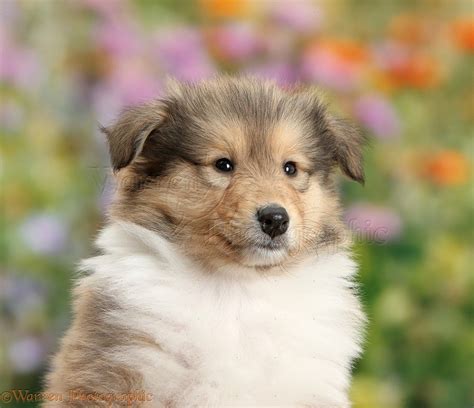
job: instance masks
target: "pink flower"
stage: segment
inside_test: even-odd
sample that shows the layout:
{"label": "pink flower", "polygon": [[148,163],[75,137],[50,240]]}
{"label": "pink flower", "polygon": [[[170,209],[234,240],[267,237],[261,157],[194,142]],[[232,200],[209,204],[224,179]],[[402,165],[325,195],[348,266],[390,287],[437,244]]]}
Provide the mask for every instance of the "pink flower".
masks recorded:
{"label": "pink flower", "polygon": [[154,75],[142,61],[138,60],[122,61],[111,74],[108,80],[110,85],[118,91],[120,96],[121,102],[125,105],[132,105],[145,102],[153,98],[157,97],[161,87],[156,75]]}
{"label": "pink flower", "polygon": [[321,85],[330,88],[340,91],[347,91],[355,88],[358,82],[358,75],[351,65],[346,64],[331,53],[324,50],[320,50],[303,57],[302,68],[302,73],[304,77]]}
{"label": "pink flower", "polygon": [[281,0],[270,3],[274,8],[271,12],[271,16],[276,23],[295,31],[305,33],[315,31],[319,29],[321,25],[321,20],[322,16],[321,11],[311,0]]}
{"label": "pink flower", "polygon": [[350,91],[360,86],[361,81],[365,66],[369,58],[369,54],[364,45],[354,41],[335,39],[320,40],[311,45],[305,51],[302,58],[302,75],[308,80],[339,91]]}
{"label": "pink flower", "polygon": [[22,89],[30,89],[39,84],[41,77],[40,68],[35,54],[33,51],[18,45],[11,41],[6,34],[0,32],[0,82],[5,82]]}
{"label": "pink flower", "polygon": [[158,77],[142,59],[138,58],[120,58],[117,59],[112,71],[104,82],[99,83],[92,91],[93,107],[96,113],[99,123],[106,125],[111,123],[117,116],[120,111],[126,107],[135,105],[146,102],[159,96],[162,89],[162,85]]}
{"label": "pink flower", "polygon": [[357,239],[362,238],[381,244],[394,240],[400,236],[402,229],[402,222],[399,215],[392,210],[388,208],[376,206],[368,203],[359,203],[350,207],[346,212],[344,218],[346,223],[354,233]]}
{"label": "pink flower", "polygon": [[266,64],[255,66],[246,71],[248,73],[264,79],[270,79],[276,81],[280,86],[284,87],[288,87],[294,84],[299,80],[297,71],[294,66],[288,63],[284,62],[271,62]]}
{"label": "pink flower", "polygon": [[257,54],[262,49],[262,42],[258,36],[257,32],[254,26],[248,23],[234,22],[211,31],[210,35],[210,39],[214,48],[219,55],[226,59],[230,59],[240,61],[247,59]]}
{"label": "pink flower", "polygon": [[52,215],[44,214],[36,214],[29,217],[20,227],[20,235],[23,241],[33,252],[47,255],[54,254],[62,251],[67,241],[67,229],[63,222],[58,218]]}
{"label": "pink flower", "polygon": [[215,69],[204,47],[203,39],[200,32],[195,29],[182,27],[157,33],[155,49],[157,61],[166,73],[180,80],[191,82],[210,77],[215,73]]}
{"label": "pink flower", "polygon": [[366,95],[357,100],[354,107],[354,111],[355,115],[360,122],[377,136],[384,139],[399,134],[401,125],[399,118],[395,110],[388,100],[379,95]]}
{"label": "pink flower", "polygon": [[97,27],[96,39],[101,48],[110,54],[115,56],[122,57],[137,54],[142,48],[143,41],[135,28],[127,21],[120,19],[119,20],[115,19],[114,21],[107,21]]}

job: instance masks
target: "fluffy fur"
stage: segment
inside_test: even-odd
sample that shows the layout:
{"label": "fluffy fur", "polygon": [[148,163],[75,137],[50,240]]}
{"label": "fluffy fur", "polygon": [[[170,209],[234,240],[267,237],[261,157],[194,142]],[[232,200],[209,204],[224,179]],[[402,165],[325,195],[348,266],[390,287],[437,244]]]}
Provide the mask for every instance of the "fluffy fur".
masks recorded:
{"label": "fluffy fur", "polygon": [[[281,90],[275,85],[254,80],[226,78],[190,86],[174,85],[167,98],[126,112],[114,127],[105,129],[119,186],[108,224],[96,242],[102,254],[83,262],[83,276],[75,289],[74,320],[55,359],[48,381],[48,391],[65,393],[78,388],[87,393],[126,393],[144,389],[153,399],[142,405],[157,407],[261,407],[265,406],[330,408],[350,406],[348,394],[352,361],[360,354],[361,331],[364,319],[352,280],[357,269],[348,252],[347,236],[339,217],[339,204],[331,174],[337,165],[350,177],[362,183],[361,138],[352,127],[330,115],[313,91]],[[288,232],[273,239],[261,232],[255,214],[260,207],[275,203],[285,207],[291,220]],[[229,157],[236,166],[229,174],[217,171],[213,164],[221,157]],[[281,169],[289,160],[297,165],[298,173],[290,177]],[[68,405],[88,406],[85,401],[75,400]]]}

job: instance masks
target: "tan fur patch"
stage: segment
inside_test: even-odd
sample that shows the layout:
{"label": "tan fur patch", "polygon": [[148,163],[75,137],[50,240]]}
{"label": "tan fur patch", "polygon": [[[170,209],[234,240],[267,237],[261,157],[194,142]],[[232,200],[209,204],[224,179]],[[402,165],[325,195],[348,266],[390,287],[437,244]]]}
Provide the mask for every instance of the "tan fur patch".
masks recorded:
{"label": "tan fur patch", "polygon": [[[74,323],[62,341],[61,351],[55,356],[52,372],[48,375],[46,392],[62,395],[64,399],[68,399],[72,392],[87,394],[123,394],[132,393],[143,389],[141,375],[132,368],[108,358],[107,355],[120,346],[138,343],[147,346],[159,347],[143,333],[132,333],[114,325],[110,320],[104,318],[107,312],[116,309],[115,301],[104,296],[99,288],[94,289],[86,286],[78,286],[75,292],[75,318]],[[55,402],[48,402],[45,407],[64,405],[72,407],[109,406],[106,401],[94,401],[93,405],[82,397],[75,399],[69,399],[67,404],[59,404]]]}

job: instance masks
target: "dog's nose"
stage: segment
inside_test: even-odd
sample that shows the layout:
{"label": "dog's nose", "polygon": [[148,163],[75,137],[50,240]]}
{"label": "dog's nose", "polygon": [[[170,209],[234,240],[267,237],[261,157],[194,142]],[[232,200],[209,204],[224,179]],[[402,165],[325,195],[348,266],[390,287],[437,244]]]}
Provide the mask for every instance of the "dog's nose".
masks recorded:
{"label": "dog's nose", "polygon": [[275,205],[269,205],[258,210],[257,215],[258,220],[260,223],[263,232],[267,234],[272,238],[283,234],[287,231],[289,223],[289,217],[287,211],[283,207]]}

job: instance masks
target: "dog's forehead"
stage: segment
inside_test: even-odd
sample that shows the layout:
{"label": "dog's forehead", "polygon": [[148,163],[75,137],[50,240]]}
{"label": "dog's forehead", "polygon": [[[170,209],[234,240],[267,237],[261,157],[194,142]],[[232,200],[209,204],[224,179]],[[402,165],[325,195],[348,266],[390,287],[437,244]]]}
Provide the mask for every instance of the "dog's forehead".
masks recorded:
{"label": "dog's forehead", "polygon": [[219,115],[209,120],[198,121],[203,144],[212,156],[213,151],[226,154],[235,159],[253,158],[264,159],[276,159],[286,156],[303,155],[312,145],[308,132],[302,121],[289,118],[280,118],[274,122],[268,121],[258,121],[244,120],[234,117],[226,118]]}
{"label": "dog's forehead", "polygon": [[188,95],[188,99],[183,98],[184,112],[190,128],[195,130],[196,134],[208,149],[230,154],[237,157],[253,156],[262,157],[271,157],[283,155],[302,154],[308,149],[311,139],[309,135],[312,131],[307,112],[299,106],[292,104],[289,96],[282,92],[273,92],[263,89],[256,91],[248,88],[232,94],[227,91],[215,90]]}

